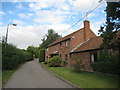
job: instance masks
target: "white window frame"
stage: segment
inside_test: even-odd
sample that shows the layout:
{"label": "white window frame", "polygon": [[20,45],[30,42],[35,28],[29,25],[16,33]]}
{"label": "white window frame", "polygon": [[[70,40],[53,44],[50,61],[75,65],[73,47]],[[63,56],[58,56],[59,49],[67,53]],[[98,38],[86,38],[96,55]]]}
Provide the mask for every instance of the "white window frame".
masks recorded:
{"label": "white window frame", "polygon": [[94,62],[94,54],[91,54],[91,61]]}
{"label": "white window frame", "polygon": [[68,41],[66,41],[65,44],[66,48],[68,45]]}

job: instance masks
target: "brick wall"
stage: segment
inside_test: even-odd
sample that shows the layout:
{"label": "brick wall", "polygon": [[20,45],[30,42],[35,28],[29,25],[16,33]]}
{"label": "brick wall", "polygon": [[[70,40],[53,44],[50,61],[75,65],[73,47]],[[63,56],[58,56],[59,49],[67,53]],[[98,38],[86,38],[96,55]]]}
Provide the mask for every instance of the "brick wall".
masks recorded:
{"label": "brick wall", "polygon": [[[93,50],[95,51],[90,51],[77,53],[72,53],[71,56],[72,58],[76,57],[78,59],[82,59],[82,64],[86,65],[85,66],[83,70],[93,71],[92,66],[91,68],[91,64],[92,60],[91,62],[91,56],[93,53],[97,53],[97,56],[99,56],[99,51],[101,50]],[[71,63],[72,63],[72,62],[71,61]],[[72,67],[72,66],[71,65],[71,67]]]}

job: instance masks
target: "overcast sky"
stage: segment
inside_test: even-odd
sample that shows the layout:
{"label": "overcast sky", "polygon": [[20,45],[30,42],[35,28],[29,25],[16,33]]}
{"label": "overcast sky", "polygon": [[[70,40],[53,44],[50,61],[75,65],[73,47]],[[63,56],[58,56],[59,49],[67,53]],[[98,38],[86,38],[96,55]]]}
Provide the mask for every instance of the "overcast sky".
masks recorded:
{"label": "overcast sky", "polygon": [[63,36],[64,36],[73,32],[83,27],[83,21],[87,19],[88,20],[90,21],[92,31],[97,35],[98,31],[100,27],[105,21],[106,14],[104,11],[106,7],[106,3],[105,2],[103,3],[96,9],[80,22],[72,28],[71,29],[66,31],[69,27],[75,23],[80,19],[89,11],[96,7],[99,3],[98,4],[98,0],[36,0],[37,2],[30,0],[24,0],[24,2],[21,2],[17,0],[5,0],[3,3],[3,0],[0,4],[0,16],[1,14],[0,21],[0,37],[5,36],[6,32],[7,25],[10,23],[15,23],[18,25],[16,26],[9,25],[8,43],[12,43],[16,45],[19,48],[24,48],[24,49],[31,45],[35,46],[39,46],[39,45],[41,42],[41,40],[49,28],[50,29],[54,29],[55,31],[56,32]]}

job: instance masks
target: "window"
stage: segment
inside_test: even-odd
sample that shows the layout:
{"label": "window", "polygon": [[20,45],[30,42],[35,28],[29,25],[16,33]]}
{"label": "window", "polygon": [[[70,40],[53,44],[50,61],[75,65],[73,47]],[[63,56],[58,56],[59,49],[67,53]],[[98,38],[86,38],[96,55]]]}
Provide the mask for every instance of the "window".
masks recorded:
{"label": "window", "polygon": [[61,58],[61,55],[60,56]]}
{"label": "window", "polygon": [[96,53],[92,53],[91,56],[91,60],[92,62],[96,62],[97,60],[97,51]]}
{"label": "window", "polygon": [[47,50],[48,52],[48,47]]}
{"label": "window", "polygon": [[62,48],[62,43],[60,43],[60,48]]}
{"label": "window", "polygon": [[65,44],[66,48],[68,45],[68,41],[66,41]]}
{"label": "window", "polygon": [[67,54],[65,54],[65,60],[67,60]]}

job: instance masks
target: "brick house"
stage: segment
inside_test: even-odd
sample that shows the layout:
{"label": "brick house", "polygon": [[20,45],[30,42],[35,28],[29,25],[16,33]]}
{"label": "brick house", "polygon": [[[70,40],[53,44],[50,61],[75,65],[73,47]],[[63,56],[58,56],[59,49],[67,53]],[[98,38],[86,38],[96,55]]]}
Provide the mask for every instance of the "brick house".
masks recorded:
{"label": "brick house", "polygon": [[86,20],[84,22],[84,27],[64,37],[57,40],[49,45],[46,49],[45,57],[45,61],[46,61],[50,58],[54,56],[59,55],[62,59],[63,60],[68,62],[68,67],[70,66],[72,58],[71,57],[75,56],[79,58],[82,58],[83,60],[84,65],[85,63],[85,69],[87,70],[91,69],[90,64],[91,61],[95,61],[96,60],[97,52],[98,51],[100,50],[100,45],[102,42],[102,41],[101,37],[96,36],[92,31],[90,28],[90,22]]}

